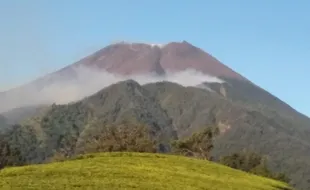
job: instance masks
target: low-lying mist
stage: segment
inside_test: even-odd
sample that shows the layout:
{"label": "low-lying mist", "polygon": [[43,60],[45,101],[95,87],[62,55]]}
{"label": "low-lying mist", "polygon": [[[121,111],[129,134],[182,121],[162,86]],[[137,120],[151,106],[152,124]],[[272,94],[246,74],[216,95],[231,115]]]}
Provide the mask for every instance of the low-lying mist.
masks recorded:
{"label": "low-lying mist", "polygon": [[184,86],[196,86],[206,82],[213,82],[220,83],[224,82],[221,79],[204,74],[195,70],[190,69],[175,73],[167,72],[165,76],[160,76],[153,73],[148,74],[144,74],[124,76],[118,74],[114,74],[101,70],[82,67],[77,67],[73,69],[76,74],[73,80],[61,80],[52,74],[51,76],[54,82],[50,84],[48,83],[42,88],[40,90],[35,82],[1,93],[0,94],[0,113],[14,108],[42,104],[50,104],[54,103],[59,104],[64,104],[81,99],[87,96],[91,95],[104,88],[112,84],[129,79],[133,79],[142,85],[155,82],[166,81],[177,83]]}

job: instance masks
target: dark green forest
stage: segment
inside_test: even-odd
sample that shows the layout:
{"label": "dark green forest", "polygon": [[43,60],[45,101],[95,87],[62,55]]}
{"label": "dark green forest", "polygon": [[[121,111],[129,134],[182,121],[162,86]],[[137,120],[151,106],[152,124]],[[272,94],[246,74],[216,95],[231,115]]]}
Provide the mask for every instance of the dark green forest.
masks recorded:
{"label": "dark green forest", "polygon": [[[14,121],[14,113],[6,113],[0,118],[1,130],[0,146],[1,160],[1,167],[40,163],[44,163],[72,158],[79,154],[91,152],[123,151],[146,152],[157,152],[169,154],[176,154],[214,161],[236,169],[287,182],[300,190],[307,190],[310,186],[310,141],[308,137],[310,133],[309,124],[307,118],[299,114],[279,100],[271,98],[269,94],[257,87],[253,93],[252,84],[231,82],[230,85],[240,87],[234,88],[220,84],[208,85],[213,91],[192,87],[185,87],[171,82],[162,82],[140,85],[131,79],[110,86],[94,94],[79,101],[63,105],[53,105],[24,114],[14,111],[18,118],[16,124],[12,124],[8,120]],[[244,89],[251,92],[238,95]],[[254,97],[251,93],[259,95]],[[226,92],[223,96],[223,88]]]}

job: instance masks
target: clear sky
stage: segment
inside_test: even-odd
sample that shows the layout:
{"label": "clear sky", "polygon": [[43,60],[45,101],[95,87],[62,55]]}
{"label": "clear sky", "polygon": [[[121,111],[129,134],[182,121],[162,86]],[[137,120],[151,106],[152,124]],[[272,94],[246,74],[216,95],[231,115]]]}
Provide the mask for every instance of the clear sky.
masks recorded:
{"label": "clear sky", "polygon": [[205,50],[233,69],[288,103],[298,110],[310,116],[310,78],[308,74],[310,70],[310,0],[182,0],[159,0],[155,1],[147,0],[9,0],[0,0],[0,89],[4,89],[17,84],[21,84],[43,74],[57,69],[69,64],[98,49],[114,41],[124,40],[144,42],[162,43],[185,40]]}

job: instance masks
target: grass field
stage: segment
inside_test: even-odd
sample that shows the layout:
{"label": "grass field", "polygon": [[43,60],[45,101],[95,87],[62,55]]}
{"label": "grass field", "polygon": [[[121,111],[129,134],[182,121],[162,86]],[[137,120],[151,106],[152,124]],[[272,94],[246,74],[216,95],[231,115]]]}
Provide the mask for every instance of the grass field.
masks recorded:
{"label": "grass field", "polygon": [[283,183],[249,174],[220,165],[211,162],[176,156],[157,154],[127,153],[102,153],[82,156],[73,160],[42,165],[35,165],[23,167],[17,167],[7,168],[0,171],[0,189],[40,190],[83,189],[145,189],[147,190],[152,189],[162,190],[171,189],[180,190],[184,189],[193,190],[197,189],[206,190],[283,190],[287,189]]}

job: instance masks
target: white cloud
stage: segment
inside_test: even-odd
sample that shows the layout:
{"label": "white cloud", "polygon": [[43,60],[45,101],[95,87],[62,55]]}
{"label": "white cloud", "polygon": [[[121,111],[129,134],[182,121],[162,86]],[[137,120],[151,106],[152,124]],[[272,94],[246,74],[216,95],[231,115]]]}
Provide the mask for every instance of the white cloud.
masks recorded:
{"label": "white cloud", "polygon": [[164,76],[160,76],[151,73],[142,75],[138,75],[124,76],[82,67],[77,67],[75,71],[78,77],[77,80],[71,81],[58,81],[50,85],[45,86],[44,88],[38,91],[36,87],[31,85],[21,86],[23,87],[12,90],[10,90],[8,95],[0,95],[0,111],[2,111],[13,108],[42,103],[52,103],[63,104],[78,100],[90,95],[112,84],[122,81],[130,79],[137,81],[140,85],[162,81],[167,81],[177,83],[184,86],[196,86],[204,82],[215,82],[222,83],[223,81],[215,77],[209,76],[197,71],[189,69],[184,71],[173,73],[169,72]]}

